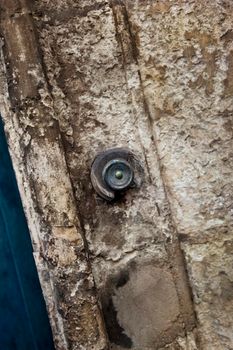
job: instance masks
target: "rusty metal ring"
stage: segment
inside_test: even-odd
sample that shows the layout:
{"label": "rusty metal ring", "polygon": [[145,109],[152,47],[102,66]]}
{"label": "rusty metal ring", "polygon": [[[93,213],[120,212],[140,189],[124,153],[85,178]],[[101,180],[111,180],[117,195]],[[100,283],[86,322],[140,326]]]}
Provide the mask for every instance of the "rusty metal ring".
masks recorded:
{"label": "rusty metal ring", "polygon": [[92,164],[91,171],[91,178],[92,184],[96,192],[103,198],[109,201],[116,199],[120,195],[130,188],[136,187],[140,187],[143,177],[143,168],[140,163],[136,157],[129,149],[121,148],[113,148],[100,153],[96,156]]}

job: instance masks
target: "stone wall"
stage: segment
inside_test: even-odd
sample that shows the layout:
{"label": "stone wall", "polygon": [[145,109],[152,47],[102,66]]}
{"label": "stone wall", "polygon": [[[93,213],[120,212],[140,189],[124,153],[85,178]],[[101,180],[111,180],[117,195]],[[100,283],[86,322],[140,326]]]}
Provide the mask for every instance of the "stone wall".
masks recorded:
{"label": "stone wall", "polygon": [[[57,350],[125,349],[150,350],[158,349],[183,350],[230,350],[233,346],[233,306],[232,181],[233,47],[233,1],[177,1],[127,0],[123,1],[75,0],[0,0],[1,48],[0,82],[1,86],[0,106],[16,174],[30,230],[36,262],[49,314]],[[110,147],[128,147],[138,156],[144,168],[145,178],[141,188],[128,191],[125,197],[114,203],[107,203],[95,194],[90,181],[90,166],[97,153]]]}

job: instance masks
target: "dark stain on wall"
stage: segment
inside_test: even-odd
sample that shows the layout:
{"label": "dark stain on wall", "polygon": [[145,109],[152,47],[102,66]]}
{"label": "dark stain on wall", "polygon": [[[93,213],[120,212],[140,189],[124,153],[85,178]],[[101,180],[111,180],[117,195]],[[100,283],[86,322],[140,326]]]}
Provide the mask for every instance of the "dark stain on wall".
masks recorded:
{"label": "dark stain on wall", "polygon": [[125,334],[124,330],[119,323],[117,317],[117,310],[116,310],[113,302],[114,290],[115,288],[119,288],[123,286],[128,282],[129,278],[129,273],[127,270],[123,270],[116,275],[111,277],[106,284],[106,287],[103,294],[101,299],[106,327],[109,337],[110,342],[125,348],[132,348],[133,344],[132,340]]}

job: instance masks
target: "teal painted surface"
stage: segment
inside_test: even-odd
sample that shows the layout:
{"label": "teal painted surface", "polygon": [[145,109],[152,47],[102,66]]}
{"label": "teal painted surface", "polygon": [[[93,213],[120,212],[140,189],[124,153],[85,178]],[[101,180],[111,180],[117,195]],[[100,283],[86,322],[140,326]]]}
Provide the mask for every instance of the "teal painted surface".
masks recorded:
{"label": "teal painted surface", "polygon": [[14,173],[9,155],[4,133],[3,125],[0,119],[0,350],[54,350],[50,327],[47,314],[44,300],[42,294],[32,253],[32,248],[29,233],[20,198]]}

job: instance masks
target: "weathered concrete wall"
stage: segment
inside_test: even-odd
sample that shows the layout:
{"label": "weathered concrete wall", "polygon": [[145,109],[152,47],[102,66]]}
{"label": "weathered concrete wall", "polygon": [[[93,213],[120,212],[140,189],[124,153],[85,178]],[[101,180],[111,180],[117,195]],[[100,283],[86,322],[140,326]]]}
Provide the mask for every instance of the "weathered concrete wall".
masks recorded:
{"label": "weathered concrete wall", "polygon": [[[1,30],[3,38],[1,73],[2,96],[0,102],[14,164],[31,233],[37,264],[50,317],[57,349],[155,349],[219,349],[233,349],[232,200],[232,93],[232,15],[233,5],[231,1],[105,1],[43,0],[31,1],[1,0]],[[115,146],[128,146],[137,154],[145,168],[145,180],[140,190],[130,190],[125,198],[113,204],[108,204],[96,196],[90,183],[90,165],[97,152]]]}
{"label": "weathered concrete wall", "polygon": [[233,1],[213,1],[157,2],[151,3],[147,1],[140,4],[128,2],[128,13],[133,34],[137,40],[139,67],[146,100],[157,145],[163,177],[172,211],[172,216],[178,231],[192,287],[195,308],[200,326],[199,332],[204,349],[231,349],[233,345],[232,331],[233,323],[233,282],[232,217],[233,211],[232,172],[233,168],[232,157],[233,144],[232,139],[233,92],[232,88],[233,10]]}
{"label": "weathered concrete wall", "polygon": [[23,1],[1,1],[1,28],[4,40],[3,45],[1,71],[2,82],[1,112],[4,119],[10,145],[11,152],[32,238],[34,253],[51,321],[52,328],[57,349],[92,349],[103,349],[107,346],[89,263],[86,257],[85,242],[82,237],[82,230],[78,215],[72,186],[68,172],[65,155],[55,109],[39,48],[29,6]]}

